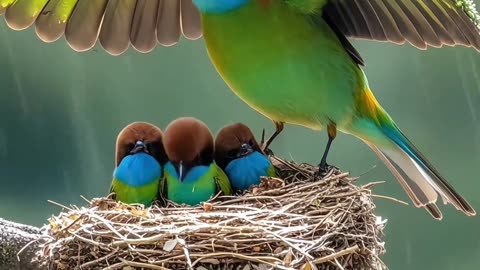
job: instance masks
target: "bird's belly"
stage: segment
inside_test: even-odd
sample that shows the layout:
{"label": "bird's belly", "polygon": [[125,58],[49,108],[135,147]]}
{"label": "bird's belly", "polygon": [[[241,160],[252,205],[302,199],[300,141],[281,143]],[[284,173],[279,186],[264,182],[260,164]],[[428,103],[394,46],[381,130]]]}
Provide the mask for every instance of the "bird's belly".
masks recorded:
{"label": "bird's belly", "polygon": [[[297,60],[293,61],[284,58],[279,64],[264,68],[259,62],[252,65],[258,64],[257,68],[252,68],[248,70],[244,70],[232,64],[229,72],[224,73],[231,88],[239,97],[256,110],[273,120],[305,126],[314,129],[318,129],[332,121],[336,123],[340,122],[350,115],[354,102],[353,87],[352,77],[346,76],[344,72],[334,68],[330,65],[325,65],[320,62],[313,64],[311,60],[302,63]],[[233,74],[245,74],[241,76],[228,75]]]}
{"label": "bird's belly", "polygon": [[209,183],[181,183],[175,180],[167,183],[168,187],[168,198],[173,201],[179,204],[196,205],[209,200],[215,193],[216,188],[213,180]]}
{"label": "bird's belly", "polygon": [[157,198],[159,183],[158,181],[155,181],[150,184],[138,187],[133,187],[125,184],[118,180],[113,180],[116,181],[115,185],[116,187],[114,191],[117,197],[117,200],[121,201],[125,203],[141,203],[148,206]]}
{"label": "bird's belly", "polygon": [[[299,32],[291,31],[287,32],[279,30],[269,33],[268,27],[246,25],[251,36],[230,33],[226,27],[221,27],[220,22],[228,22],[224,17],[215,21],[205,20],[205,40],[212,62],[221,76],[234,92],[245,102],[259,112],[273,120],[305,126],[314,129],[319,129],[330,121],[337,123],[345,121],[350,117],[354,107],[355,92],[358,88],[359,80],[359,69],[355,62],[351,59],[329,28],[319,30],[310,26],[299,19],[294,20],[298,25]],[[275,25],[280,24],[275,20]]]}

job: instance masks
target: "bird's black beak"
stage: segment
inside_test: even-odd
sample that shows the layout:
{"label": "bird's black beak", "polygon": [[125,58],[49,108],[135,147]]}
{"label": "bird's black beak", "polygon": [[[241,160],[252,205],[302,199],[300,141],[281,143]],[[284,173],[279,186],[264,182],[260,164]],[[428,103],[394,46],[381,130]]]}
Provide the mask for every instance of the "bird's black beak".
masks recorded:
{"label": "bird's black beak", "polygon": [[244,143],[245,144],[242,144],[240,149],[239,150],[237,154],[237,158],[240,158],[248,155],[254,152],[253,148],[248,144]]}
{"label": "bird's black beak", "polygon": [[145,143],[141,141],[137,141],[134,147],[129,153],[129,154],[133,155],[134,154],[141,153],[141,152],[149,154],[149,152]]}
{"label": "bird's black beak", "polygon": [[176,167],[178,176],[180,181],[183,182],[187,174],[191,168],[182,161],[180,161]]}

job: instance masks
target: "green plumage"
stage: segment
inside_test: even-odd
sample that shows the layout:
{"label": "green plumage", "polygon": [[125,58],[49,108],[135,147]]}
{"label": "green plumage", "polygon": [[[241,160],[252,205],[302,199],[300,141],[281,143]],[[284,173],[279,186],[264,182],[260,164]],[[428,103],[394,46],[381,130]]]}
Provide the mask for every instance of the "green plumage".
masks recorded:
{"label": "green plumage", "polygon": [[328,20],[311,14],[312,6],[299,6],[300,1],[290,1],[288,5],[280,1],[272,1],[265,5],[258,1],[251,1],[246,5],[226,14],[204,13],[203,18],[204,36],[210,57],[222,77],[239,97],[257,111],[276,122],[300,125],[316,130],[332,126],[336,129],[356,136],[368,144],[379,156],[396,177],[417,207],[424,207],[435,219],[442,219],[442,214],[435,204],[439,195],[446,201],[451,203],[459,210],[468,215],[475,215],[475,211],[446,181],[402,133],[390,117],[378,103],[370,90],[367,80],[359,65],[361,58],[348,41]]}
{"label": "green plumage", "polygon": [[271,177],[278,177],[275,167],[272,165],[270,165],[268,172],[268,176]]}
{"label": "green plumage", "polygon": [[206,14],[203,18],[205,40],[212,60],[222,77],[232,88],[235,93],[252,107],[272,120],[305,126],[318,131],[330,121],[335,121],[337,125],[348,124],[354,111],[356,93],[364,83],[359,75],[359,68],[342,46],[336,35],[325,22],[314,24],[303,15],[282,4],[271,4],[271,8],[265,9],[253,3],[227,15]]}
{"label": "green plumage", "polygon": [[[26,29],[36,21],[38,35],[46,42],[57,40],[63,32],[69,45],[78,52],[92,49],[98,38],[109,53],[116,55],[125,52],[130,44],[139,51],[150,52],[157,43],[169,46],[177,42],[181,31],[187,37],[195,39],[201,36],[198,9],[202,11],[202,29],[210,56],[216,68],[235,93],[254,109],[278,123],[290,123],[318,130],[327,127],[336,133],[336,129],[355,135],[367,143],[395,175],[417,206],[425,207],[436,218],[441,218],[441,213],[435,205],[438,195],[468,215],[474,215],[475,211],[461,196],[457,194],[401,132],[373,96],[362,70],[363,60],[347,38],[386,41],[398,44],[408,42],[420,49],[435,47],[463,45],[480,50],[480,18],[471,0],[364,0],[360,1],[338,0],[194,0],[198,10],[193,6],[191,0],[177,1],[135,1],[137,5],[108,5],[106,0],[89,1],[29,0],[0,0],[0,14],[4,13],[8,25],[15,30]],[[61,8],[53,9],[58,3],[66,3]]]}
{"label": "green plumage", "polygon": [[178,204],[197,205],[207,201],[214,196],[220,189],[224,195],[231,195],[233,191],[228,178],[221,168],[214,163],[212,163],[209,167],[207,172],[200,177],[195,181],[187,181],[181,182],[174,174],[170,173],[167,166],[164,172],[165,177],[162,181],[160,189],[160,193],[170,200]]}
{"label": "green plumage", "polygon": [[141,187],[132,187],[127,185],[123,183],[117,179],[113,179],[110,189],[110,192],[115,192],[116,196],[116,200],[120,201],[127,204],[138,203],[143,204],[146,206],[150,206],[158,197],[159,186],[160,180],[154,181],[151,183]]}

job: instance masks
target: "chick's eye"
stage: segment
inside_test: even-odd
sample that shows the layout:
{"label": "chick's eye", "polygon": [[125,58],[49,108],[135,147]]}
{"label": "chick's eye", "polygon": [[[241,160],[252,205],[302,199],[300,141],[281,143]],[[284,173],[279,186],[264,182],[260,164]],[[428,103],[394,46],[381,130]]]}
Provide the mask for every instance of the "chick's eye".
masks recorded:
{"label": "chick's eye", "polygon": [[252,146],[254,145],[254,143],[252,139],[249,141],[249,145]]}

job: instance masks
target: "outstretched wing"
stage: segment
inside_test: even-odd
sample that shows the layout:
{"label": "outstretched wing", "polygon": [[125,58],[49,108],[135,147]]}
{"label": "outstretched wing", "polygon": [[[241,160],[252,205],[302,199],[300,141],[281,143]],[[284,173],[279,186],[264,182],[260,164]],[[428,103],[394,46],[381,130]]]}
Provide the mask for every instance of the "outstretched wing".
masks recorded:
{"label": "outstretched wing", "polygon": [[474,48],[480,52],[480,17],[472,0],[329,0],[323,8],[321,17],[345,36],[353,38],[389,42],[400,44],[407,42],[420,49],[427,49],[427,47],[441,47],[445,45],[451,46],[460,45]]}
{"label": "outstretched wing", "polygon": [[15,30],[24,30],[35,24],[36,33],[43,42],[55,42],[65,34],[65,39],[72,49],[79,52],[87,51],[94,47],[98,39],[104,50],[113,55],[119,55],[125,52],[130,44],[138,51],[145,53],[152,51],[158,44],[165,46],[171,46],[176,44],[182,35],[188,39],[195,40],[202,36],[200,13],[190,0],[0,0],[0,15],[4,14],[8,26]]}
{"label": "outstretched wing", "polygon": [[[347,50],[351,47],[345,37],[403,44],[407,42],[420,49],[427,49],[427,47],[441,47],[445,45],[451,46],[460,45],[474,48],[480,52],[480,17],[473,2],[479,0],[284,0],[287,4],[315,20],[325,20],[336,32],[342,42],[346,44]],[[353,57],[359,56],[357,52],[351,51]]]}

